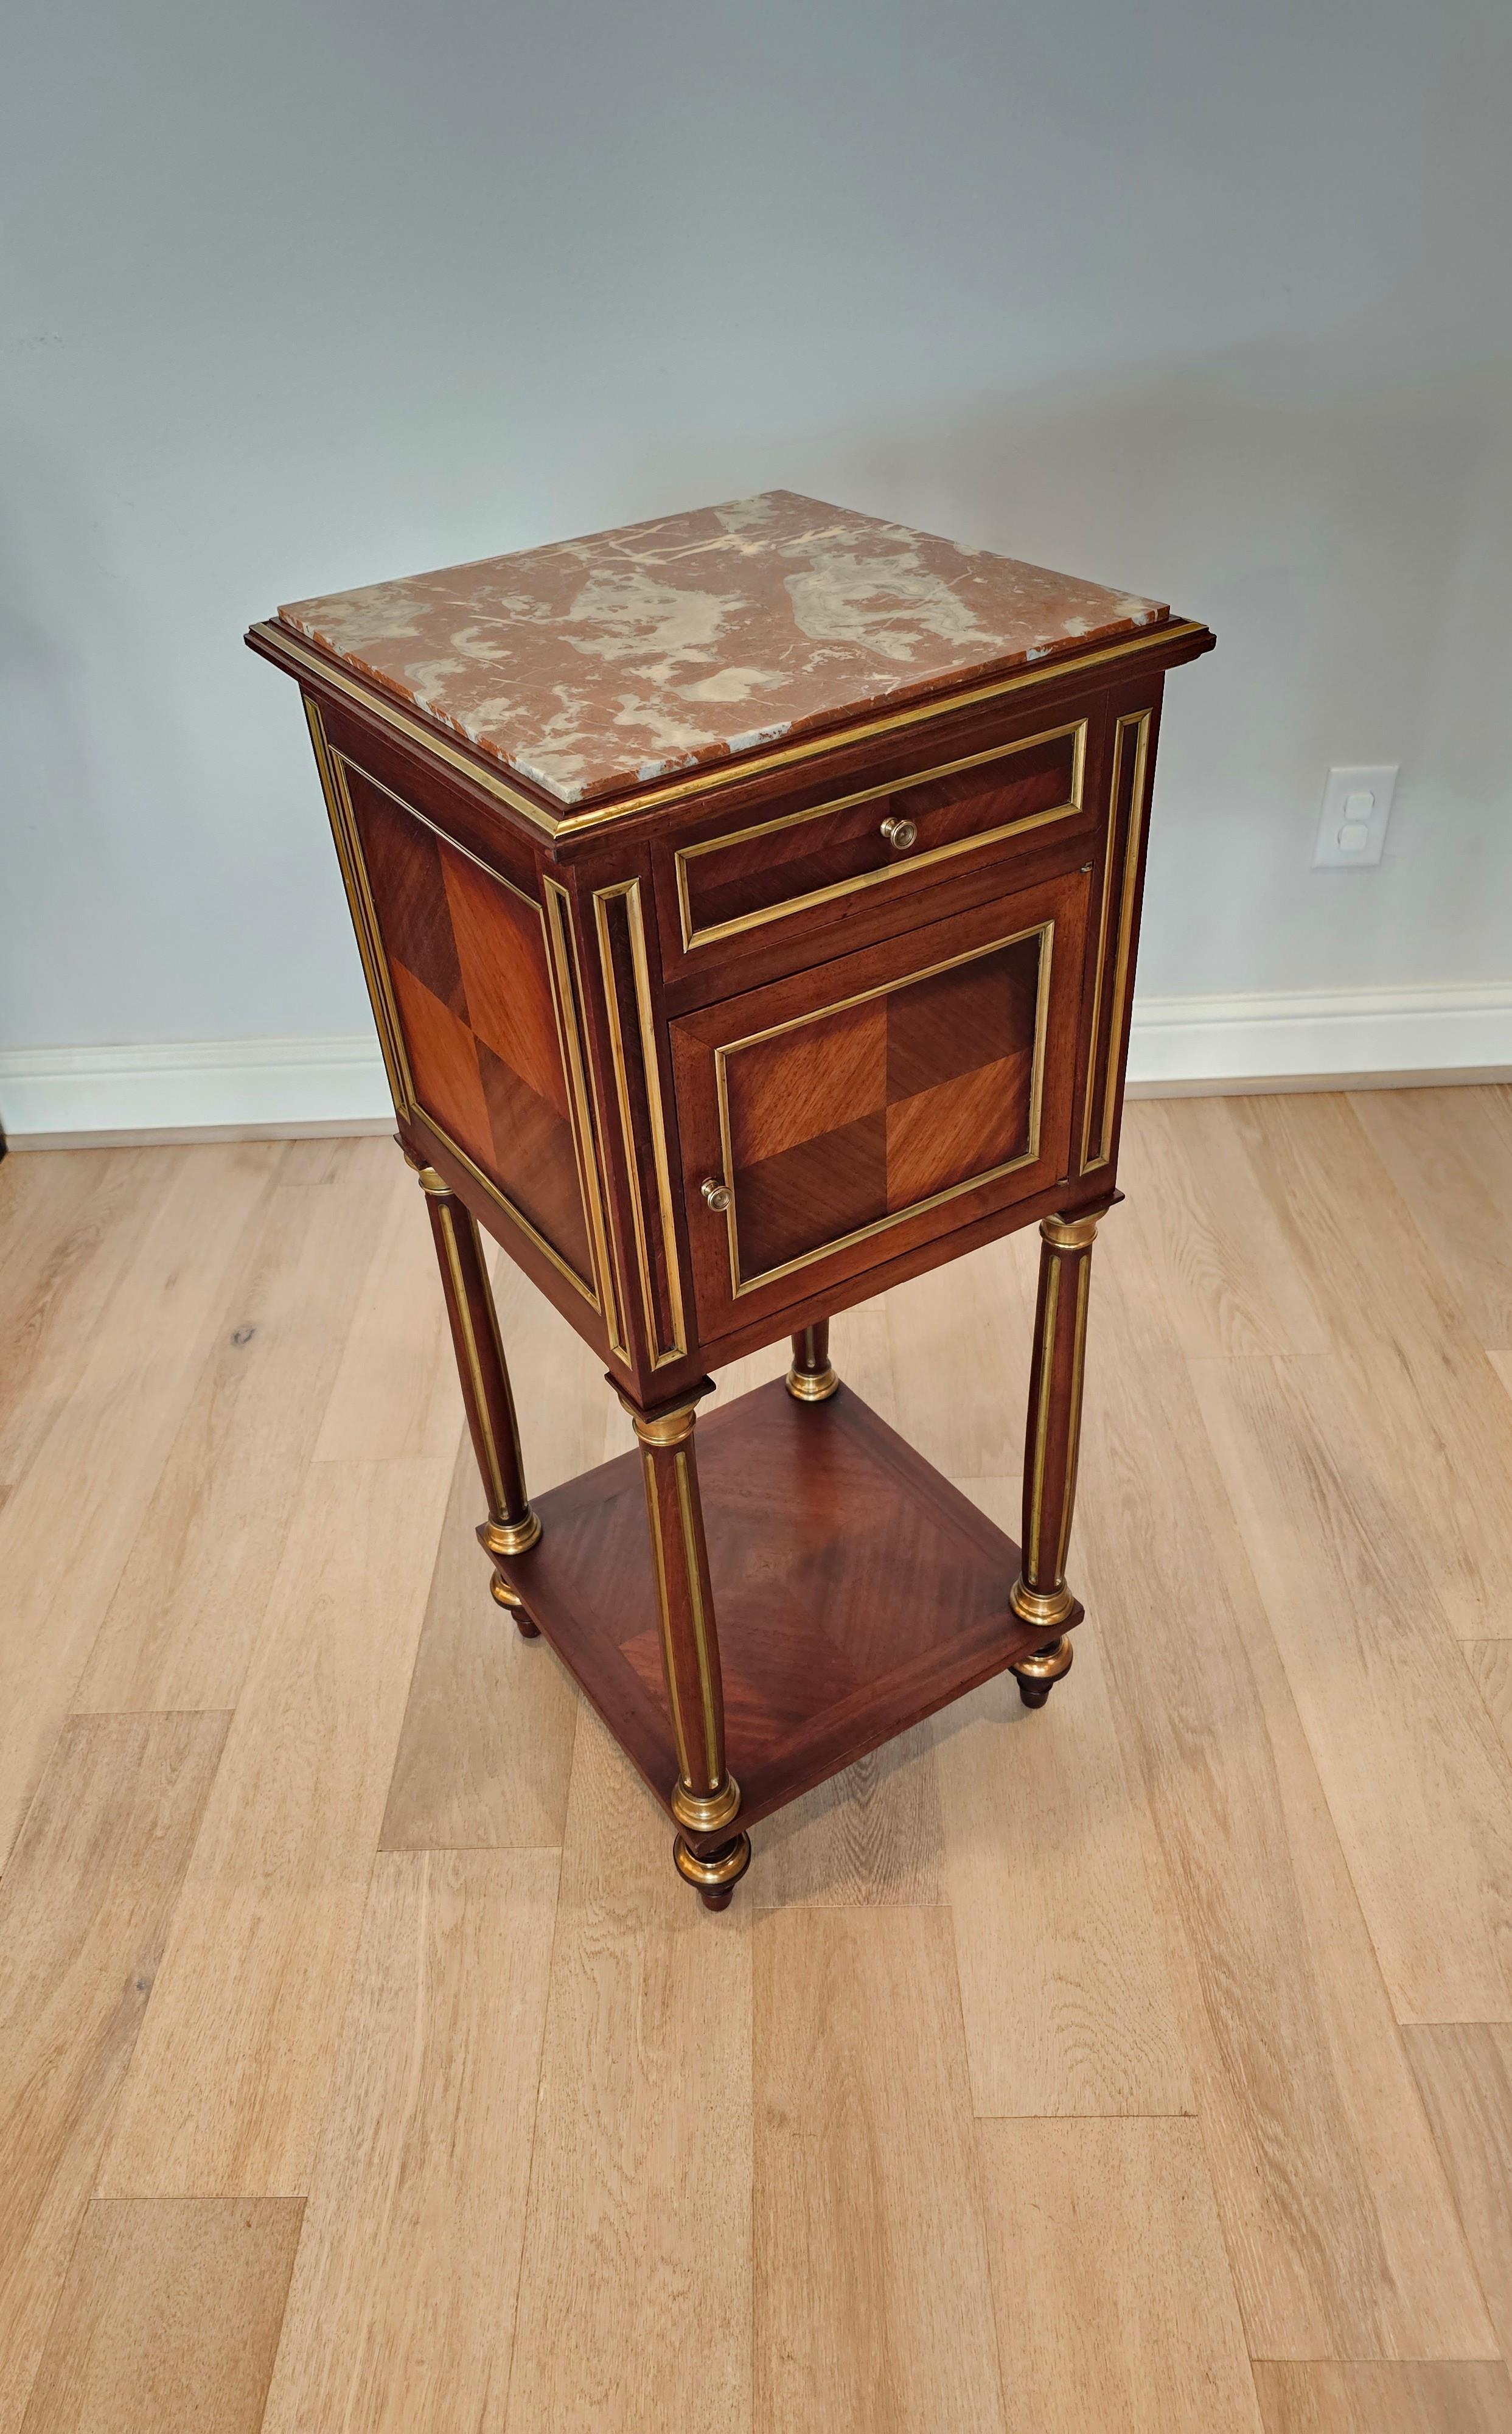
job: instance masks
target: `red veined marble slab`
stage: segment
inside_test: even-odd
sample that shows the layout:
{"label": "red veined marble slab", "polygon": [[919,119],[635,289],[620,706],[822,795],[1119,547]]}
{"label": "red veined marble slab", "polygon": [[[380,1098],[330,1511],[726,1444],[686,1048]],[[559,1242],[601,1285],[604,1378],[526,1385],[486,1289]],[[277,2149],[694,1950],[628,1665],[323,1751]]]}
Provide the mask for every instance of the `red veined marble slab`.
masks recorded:
{"label": "red veined marble slab", "polygon": [[519,553],[282,607],[283,622],[567,805],[741,754],[783,738],[1164,622],[1168,607],[782,490]]}

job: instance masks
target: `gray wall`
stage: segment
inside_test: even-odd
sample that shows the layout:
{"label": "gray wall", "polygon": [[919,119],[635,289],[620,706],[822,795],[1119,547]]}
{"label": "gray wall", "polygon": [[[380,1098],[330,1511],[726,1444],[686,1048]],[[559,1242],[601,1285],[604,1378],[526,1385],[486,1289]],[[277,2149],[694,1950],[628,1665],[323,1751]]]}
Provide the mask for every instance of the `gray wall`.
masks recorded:
{"label": "gray wall", "polygon": [[[1172,680],[1143,969],[1155,992],[1505,978],[1512,861],[1507,592],[1512,579],[1512,12],[1503,0],[1058,0],[1058,6],[589,0],[584,4],[136,0],[129,9],[54,0],[8,33],[0,178],[7,195],[0,452],[1,1039],[14,1045],[326,1034],[358,1029],[366,1014],[296,698],[238,640],[275,602],[782,484],[1167,598],[1217,627],[1220,652]],[[1404,771],[1385,867],[1373,878],[1309,870],[1328,763],[1400,760]]]}

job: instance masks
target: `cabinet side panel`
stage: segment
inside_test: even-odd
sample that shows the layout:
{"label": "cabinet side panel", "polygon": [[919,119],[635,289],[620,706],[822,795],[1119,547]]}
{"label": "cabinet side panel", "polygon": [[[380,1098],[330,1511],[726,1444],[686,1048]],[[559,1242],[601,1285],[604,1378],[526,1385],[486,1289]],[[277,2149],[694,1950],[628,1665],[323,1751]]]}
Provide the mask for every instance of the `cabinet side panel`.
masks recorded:
{"label": "cabinet side panel", "polygon": [[334,752],[331,766],[349,814],[395,1015],[410,1102],[451,1144],[497,1201],[596,1308],[596,1274],[573,1120],[573,1104],[541,905],[442,835],[421,814],[341,753]]}

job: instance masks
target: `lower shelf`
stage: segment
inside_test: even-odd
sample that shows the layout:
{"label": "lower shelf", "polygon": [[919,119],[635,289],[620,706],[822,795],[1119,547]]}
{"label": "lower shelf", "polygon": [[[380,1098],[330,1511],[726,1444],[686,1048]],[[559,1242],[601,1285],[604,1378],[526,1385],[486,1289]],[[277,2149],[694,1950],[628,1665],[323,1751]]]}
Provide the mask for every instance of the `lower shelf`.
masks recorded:
{"label": "lower shelf", "polygon": [[[799,1404],[777,1380],[699,1420],[696,1443],[725,1692],[727,1761],[742,1789],[741,1826],[747,1826],[1043,1644],[1047,1635],[1014,1617],[1007,1597],[1019,1567],[1019,1548],[847,1388],[819,1405]],[[632,1451],[539,1498],[542,1538],[499,1568],[664,1808],[678,1769],[666,1697],[639,1452]]]}

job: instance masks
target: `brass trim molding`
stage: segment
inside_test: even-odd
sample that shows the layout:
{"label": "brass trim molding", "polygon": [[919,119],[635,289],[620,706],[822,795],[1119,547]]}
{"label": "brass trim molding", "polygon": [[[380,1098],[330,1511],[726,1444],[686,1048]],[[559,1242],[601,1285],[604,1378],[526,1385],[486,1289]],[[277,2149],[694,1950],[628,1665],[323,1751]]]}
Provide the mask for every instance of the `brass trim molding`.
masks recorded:
{"label": "brass trim molding", "polygon": [[581,979],[568,894],[559,883],[542,874],[543,917],[559,1046],[573,1111],[573,1132],[582,1194],[610,1353],[627,1364],[629,1357],[620,1316],[618,1288],[602,1185],[599,1146],[602,1125],[581,1032]]}
{"label": "brass trim molding", "polygon": [[369,714],[517,812],[548,838],[566,838],[756,778],[822,754],[954,712],[1030,687],[1164,648],[1208,630],[1198,620],[1179,620],[1090,652],[1038,662],[990,683],[931,698],[908,709],[825,732],[776,750],[734,757],[627,800],[620,798],[576,813],[565,807],[559,816],[526,797],[477,760],[449,745],[438,724],[405,710],[372,686],[357,682],[329,655],[313,649],[271,619],[255,623],[249,631],[272,651],[361,706]]}
{"label": "brass trim molding", "polygon": [[[1118,1072],[1126,1016],[1136,877],[1145,813],[1151,712],[1148,709],[1121,716],[1116,722],[1108,795],[1108,846],[1105,858],[1082,1131],[1081,1173],[1088,1173],[1108,1162],[1110,1154]],[[1136,729],[1135,758],[1123,854],[1119,931],[1111,987],[1111,1006],[1097,1153],[1091,1155],[1092,1108],[1102,1010],[1102,992],[1113,881],[1112,825],[1117,814],[1126,729]]]}
{"label": "brass trim molding", "polygon": [[[642,1301],[654,1369],[684,1357],[686,1333],[668,1153],[639,878],[595,891],[593,901],[609,1025]],[[624,900],[654,1170],[667,1283],[671,1342],[663,1342],[650,1276],[647,1221],[636,1158],[636,1132],[630,1104],[612,936],[606,908],[616,900]]]}
{"label": "brass trim molding", "polygon": [[[1035,1163],[1040,1153],[1043,1079],[1047,1042],[1047,1012],[1056,921],[1049,919],[856,993],[713,1049],[723,1181],[731,1195],[725,1214],[731,1297],[735,1299]],[[741,1275],[738,1231],[738,1209],[729,1103],[728,1061],[737,1054],[763,1041],[977,959],[1032,936],[1040,939],[1030,1090],[1028,1146],[1019,1155],[748,1278]]]}
{"label": "brass trim molding", "polygon": [[[1080,814],[1084,808],[1084,782],[1088,721],[1084,718],[902,777],[677,849],[673,856],[682,949],[689,951],[846,896],[1042,826]],[[905,863],[895,857],[878,867],[703,928],[695,929],[687,865],[700,858],[873,800],[906,791],[960,772],[1020,754],[1065,736],[1074,738],[1071,792],[1065,802],[911,855]]]}

